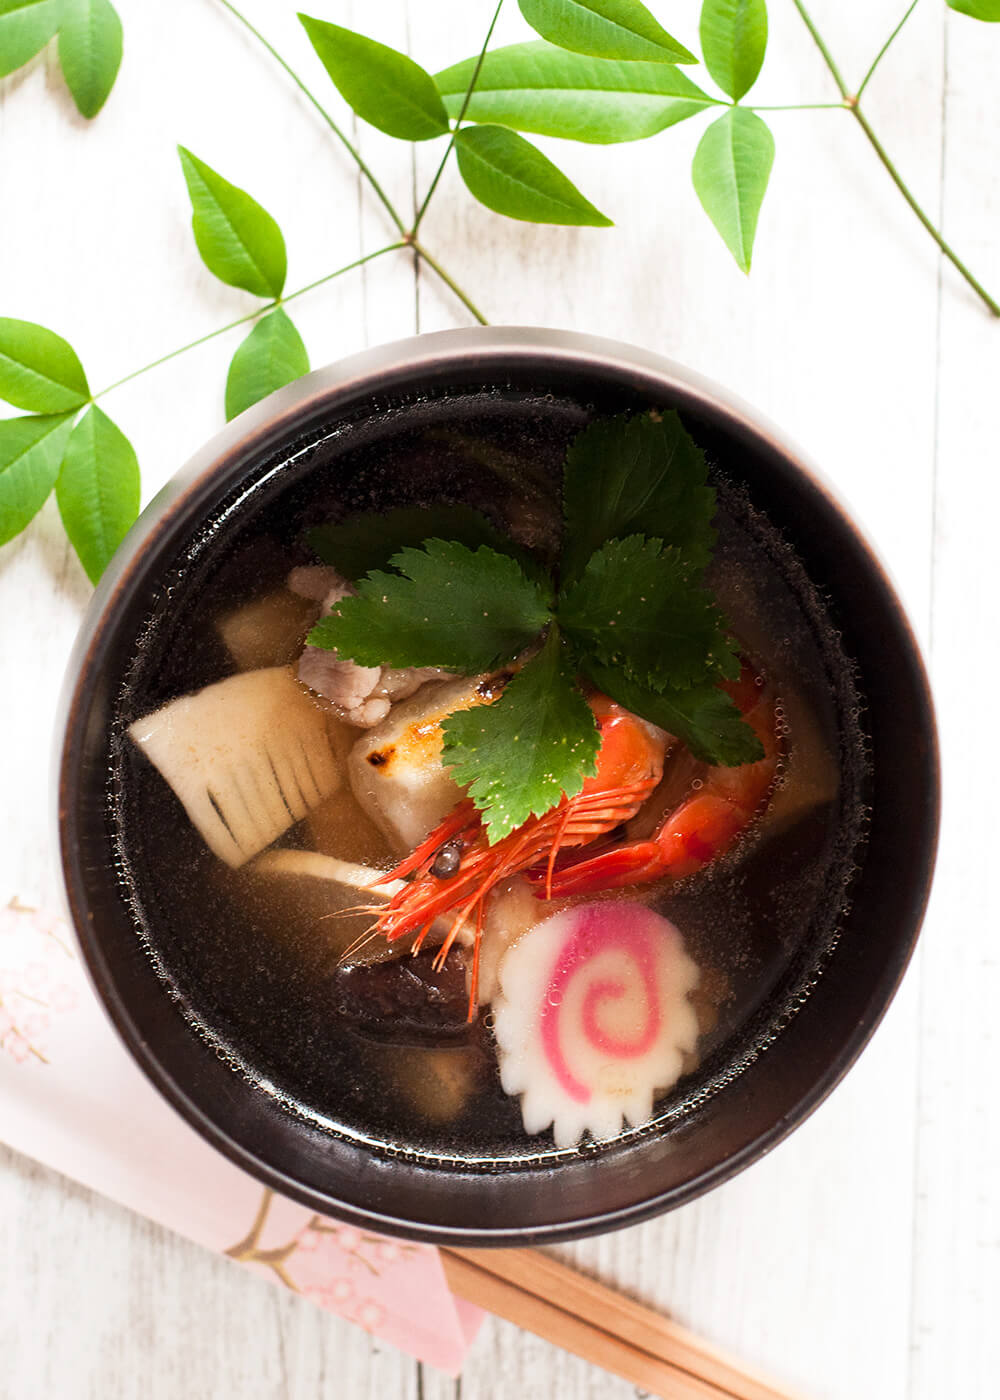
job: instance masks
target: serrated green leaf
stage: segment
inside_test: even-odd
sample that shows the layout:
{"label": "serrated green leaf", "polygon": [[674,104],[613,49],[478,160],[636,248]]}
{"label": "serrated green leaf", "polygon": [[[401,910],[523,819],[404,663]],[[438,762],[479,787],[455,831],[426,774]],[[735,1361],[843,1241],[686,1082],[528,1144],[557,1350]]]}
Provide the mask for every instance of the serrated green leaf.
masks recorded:
{"label": "serrated green leaf", "polygon": [[640,0],[518,0],[524,19],[545,39],[567,50],[612,59],[681,63],[697,63],[695,55],[667,33]]}
{"label": "serrated green leaf", "polygon": [[421,549],[403,549],[389,561],[396,573],[376,572],[358,581],[357,596],[344,598],[308,635],[309,644],[337,651],[338,655],[362,665],[435,666],[474,675],[513,658],[536,638],[550,619],[549,600],[537,581],[527,578],[515,560],[482,546],[473,551],[455,542],[431,539]]}
{"label": "serrated green leaf", "polygon": [[387,512],[367,512],[352,516],[341,523],[318,526],[308,532],[308,543],[320,559],[336,568],[344,579],[357,580],[374,569],[385,569],[391,558],[406,548],[417,548],[432,538],[457,542],[472,550],[484,545],[499,553],[509,554],[524,565],[520,550],[478,511],[464,504],[439,504],[428,506],[399,507]]}
{"label": "serrated green leaf", "polygon": [[47,499],[57,479],[64,450],[71,431],[72,413],[32,417],[20,417],[0,421],[0,544],[4,544],[25,528]]}
{"label": "serrated green leaf", "polygon": [[471,797],[482,814],[490,842],[497,842],[534,815],[540,816],[558,803],[563,794],[572,798],[582,789],[584,778],[595,773],[600,739],[593,713],[576,686],[573,666],[554,625],[540,651],[518,672],[497,701],[451,714],[443,721],[444,763],[452,765],[452,777],[462,786],[468,786]]}
{"label": "serrated green leaf", "polygon": [[563,485],[564,541],[562,559],[563,580],[576,578],[595,551],[608,540],[643,533],[677,547],[693,570],[708,564],[716,538],[712,523],[716,507],[715,491],[707,485],[707,465],[703,453],[684,428],[678,415],[672,411],[657,415],[622,415],[597,420],[575,437],[567,454]]}
{"label": "serrated green leaf", "polygon": [[682,690],[656,691],[640,684],[620,670],[605,666],[591,657],[582,664],[586,674],[601,691],[631,712],[664,729],[685,744],[696,759],[714,765],[737,766],[764,758],[764,750],[757,736],[727,693],[716,684],[701,684]]}
{"label": "serrated green leaf", "polygon": [[508,217],[524,221],[565,225],[608,227],[612,222],[589,202],[569,179],[532,144],[506,127],[490,125],[464,127],[456,134],[455,145],[459,170],[468,189],[486,207]]}
{"label": "serrated green leaf", "polygon": [[17,407],[44,414],[60,413],[81,406],[89,397],[90,391],[82,365],[69,343],[54,332],[35,323],[11,318],[0,318],[0,397]]}
{"label": "serrated green leaf", "polygon": [[61,0],[0,0],[0,77],[5,76],[22,66],[39,51],[55,34],[59,24]]}
{"label": "serrated green leaf", "polygon": [[[716,103],[673,64],[602,59],[568,52],[541,40],[497,49],[486,55],[465,115],[469,121],[493,123],[528,132],[600,145],[647,138]],[[466,93],[478,55],[441,72],[435,79],[449,113],[457,115]]]}
{"label": "serrated green leaf", "polygon": [[957,12],[985,22],[1000,22],[1000,0],[947,0],[949,7]]}
{"label": "serrated green leaf", "polygon": [[761,70],[767,45],[768,23],[766,0],[704,0],[700,22],[700,38],[706,66],[714,81],[735,101],[739,101],[753,86]]}
{"label": "serrated green leaf", "polygon": [[431,76],[408,56],[358,33],[331,23],[300,14],[299,18],[317,54],[342,97],[362,119],[391,136],[410,141],[422,141],[447,133],[449,129],[448,116]]}
{"label": "serrated green leaf", "polygon": [[91,582],[96,583],[138,514],[140,502],[140,471],[135,451],[126,436],[102,410],[95,405],[90,407],[73,430],[66,448],[56,486],[57,501],[65,530]]}
{"label": "serrated green leaf", "polygon": [[747,109],[734,106],[707,128],[697,146],[692,168],[694,186],[703,207],[743,271],[749,273],[758,219],[774,159],[774,142],[770,130],[761,118]]}
{"label": "serrated green leaf", "polygon": [[310,369],[308,353],[298,331],[284,310],[278,307],[260,319],[234,353],[228,373],[225,394],[225,407],[227,422],[271,393],[305,375]]}
{"label": "serrated green leaf", "polygon": [[64,0],[59,32],[58,50],[60,65],[69,90],[80,113],[87,118],[93,118],[104,104],[113,87],[121,62],[123,45],[121,20],[110,0]]}
{"label": "serrated green leaf", "polygon": [[181,145],[178,149],[193,209],[192,227],[200,255],[208,268],[222,281],[262,297],[273,298],[280,296],[287,272],[287,258],[284,238],[278,225],[269,213],[245,191],[232,184]]}
{"label": "serrated green leaf", "polygon": [[678,550],[635,534],[623,540],[610,540],[590,558],[580,578],[561,593],[557,611],[560,626],[584,656],[596,656],[605,664],[630,673],[644,685],[657,689],[682,688],[704,681],[713,675],[738,676],[739,664],[727,642],[722,618],[709,592],[703,588]]}

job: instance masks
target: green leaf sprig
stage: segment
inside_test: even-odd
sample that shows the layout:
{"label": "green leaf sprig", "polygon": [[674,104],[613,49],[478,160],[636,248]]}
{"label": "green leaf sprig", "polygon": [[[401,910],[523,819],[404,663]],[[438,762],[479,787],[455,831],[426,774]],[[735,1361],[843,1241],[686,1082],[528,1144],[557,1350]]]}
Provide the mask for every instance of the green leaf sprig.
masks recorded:
{"label": "green leaf sprig", "polygon": [[[516,663],[516,672],[497,700],[451,714],[443,723],[445,757],[481,812],[492,842],[579,790],[594,769],[600,737],[579,679],[679,737],[700,760],[733,765],[761,757],[761,745],[719,682],[738,677],[740,667],[721,615],[703,578],[714,544],[715,493],[707,483],[706,460],[675,413],[599,419],[575,438],[567,455],[563,486],[564,538],[558,580],[519,561],[515,545],[504,552],[492,546],[493,527],[467,507],[406,508],[380,517],[364,516],[311,533],[320,556],[357,578],[357,591],[312,628],[308,642],[363,665],[434,666],[471,675]],[[453,525],[464,541],[446,537]]]}
{"label": "green leaf sprig", "polygon": [[55,488],[63,525],[91,581],[96,582],[138,512],[140,491],[139,468],[134,449],[119,428],[95,405],[81,361],[67,341],[49,329],[23,320],[0,318],[0,398],[16,407],[31,410],[32,416],[0,419],[0,545],[28,526]]}
{"label": "green leaf sprig", "polygon": [[[262,299],[264,303],[90,394],[77,357],[65,342],[33,323],[5,320],[0,396],[51,421],[0,425],[0,544],[26,528],[60,474],[64,413],[75,414],[129,381],[240,326],[250,329],[230,362],[224,402],[229,419],[308,371],[309,355],[286,309],[290,301],[385,255],[404,250],[443,284],[481,325],[488,321],[469,294],[420,240],[421,224],[452,154],[468,191],[488,209],[516,220],[607,227],[611,221],[522,132],[597,145],[644,139],[703,114],[712,119],[699,140],[692,168],[694,191],[740,268],[748,273],[776,147],[761,113],[819,107],[845,111],[854,119],[897,188],[940,249],[993,314],[1000,316],[1000,304],[977,279],[918,204],[861,107],[865,90],[916,7],[913,0],[854,89],[849,87],[803,0],[791,0],[840,93],[840,100],[769,108],[747,102],[767,55],[767,0],[702,0],[698,35],[705,72],[721,96],[692,80],[695,50],[669,33],[642,0],[518,0],[522,15],[539,39],[489,51],[503,0],[498,2],[479,54],[433,76],[408,55],[336,24],[304,15],[300,19],[326,74],[357,117],[408,143],[444,140],[444,150],[411,219],[404,218],[340,122],[260,30],[229,0],[217,0],[291,78],[353,163],[396,230],[395,240],[288,293],[284,239],[276,222],[253,198],[183,147],[180,152],[191,201],[196,244],[207,267],[225,283]],[[121,60],[122,28],[111,0],[0,0],[0,77],[26,63],[57,35],[60,64],[77,108],[88,118],[100,110],[113,86]],[[67,528],[94,579],[129,513],[138,488],[134,452],[110,449],[108,470],[91,469],[87,502],[74,509],[83,460],[74,448],[74,469],[58,494]],[[1000,0],[947,0],[952,10],[982,21],[1000,21]],[[90,454],[111,441],[105,420],[93,418],[75,446]]]}
{"label": "green leaf sprig", "polygon": [[233,184],[183,146],[178,149],[192,208],[192,226],[198,250],[207,268],[222,281],[270,302],[231,360],[225,391],[225,406],[227,422],[273,392],[309,372],[309,356],[298,330],[281,304],[287,273],[287,253],[284,237],[276,220],[248,192]]}
{"label": "green leaf sprig", "polygon": [[122,59],[123,41],[121,20],[110,0],[0,0],[0,76],[4,76],[23,66],[57,36],[59,65],[76,107],[85,118],[93,118],[100,111],[112,90]]}

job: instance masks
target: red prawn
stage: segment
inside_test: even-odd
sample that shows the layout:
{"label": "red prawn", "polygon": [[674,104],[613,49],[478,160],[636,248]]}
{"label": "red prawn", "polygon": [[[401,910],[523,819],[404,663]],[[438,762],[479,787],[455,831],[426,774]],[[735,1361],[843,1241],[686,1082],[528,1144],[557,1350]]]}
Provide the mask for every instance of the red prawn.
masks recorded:
{"label": "red prawn", "polygon": [[[414,952],[420,949],[437,919],[453,916],[434,963],[440,967],[462,929],[472,922],[474,931],[468,1019],[473,1019],[477,1003],[479,959],[485,901],[497,884],[523,872],[536,884],[538,898],[564,897],[693,873],[730,848],[764,805],[777,772],[778,750],[774,701],[766,697],[753,671],[745,665],[738,681],[724,686],[758,736],[765,751],[763,759],[734,768],[701,764],[684,751],[680,764],[682,799],[665,813],[648,839],[620,842],[590,855],[575,854],[633,819],[663,778],[665,757],[676,741],[599,693],[589,699],[601,737],[596,774],[584,781],[581,791],[491,845],[472,799],[463,799],[406,859],[380,881],[412,878],[378,910],[374,930],[392,941],[416,932]],[[455,867],[446,874],[432,871],[444,847]]]}

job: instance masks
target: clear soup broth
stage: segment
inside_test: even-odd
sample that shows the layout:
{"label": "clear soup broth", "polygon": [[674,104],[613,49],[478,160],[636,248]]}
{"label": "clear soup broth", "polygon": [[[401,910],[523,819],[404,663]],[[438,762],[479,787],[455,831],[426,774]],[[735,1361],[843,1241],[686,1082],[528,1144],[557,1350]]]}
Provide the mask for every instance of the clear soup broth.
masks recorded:
{"label": "clear soup broth", "polygon": [[[561,468],[568,441],[594,414],[594,405],[509,391],[386,403],[377,414],[314,437],[264,469],[208,523],[162,586],[118,704],[107,808],[125,897],[134,911],[135,927],[179,1011],[234,1069],[288,1109],[328,1130],[390,1151],[437,1162],[537,1162],[563,1152],[600,1150],[586,1138],[577,1148],[557,1149],[550,1132],[526,1133],[518,1100],[501,1089],[488,1007],[469,1030],[412,1031],[344,1015],[344,953],[367,916],[328,909],[317,881],[267,878],[251,863],[232,870],[209,851],[166,782],[127,737],[129,725],[168,702],[247,668],[292,662],[312,621],[308,610],[283,593],[290,569],[316,562],[304,539],[310,527],[359,512],[448,501],[469,503],[551,560],[557,550]],[[736,1075],[776,1037],[814,985],[838,936],[864,834],[866,773],[863,708],[850,659],[793,550],[748,499],[738,480],[738,462],[713,462],[719,541],[709,577],[734,633],[777,694],[783,763],[770,806],[732,851],[689,879],[606,895],[610,899],[638,899],[676,924],[702,977],[692,997],[700,1035],[677,1083],[657,1101],[651,1122],[624,1131],[617,1141],[674,1121]],[[275,843],[278,849],[316,851],[388,870],[394,855],[348,791],[289,828]]]}

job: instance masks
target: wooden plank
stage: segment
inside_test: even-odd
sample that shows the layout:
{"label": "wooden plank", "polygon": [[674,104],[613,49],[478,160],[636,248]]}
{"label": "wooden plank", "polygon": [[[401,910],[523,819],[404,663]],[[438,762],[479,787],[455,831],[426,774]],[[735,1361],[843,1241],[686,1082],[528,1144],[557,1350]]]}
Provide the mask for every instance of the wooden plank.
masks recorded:
{"label": "wooden plank", "polygon": [[277,1287],[14,1154],[0,1148],[0,1233],[6,1264],[0,1271],[0,1340],[5,1358],[0,1395],[29,1399],[54,1396],[62,1400],[135,1400],[137,1393],[149,1400],[211,1400],[234,1395],[254,1400],[329,1395],[371,1400],[416,1400],[416,1365],[392,1347],[373,1344],[364,1331]]}
{"label": "wooden plank", "polygon": [[[938,873],[924,944],[919,1135],[916,1162],[917,1203],[911,1390],[913,1400],[934,1400],[943,1395],[987,1396],[995,1391],[1000,1358],[995,1306],[1000,1293],[1000,1132],[994,1083],[1000,967],[996,944],[1000,899],[994,874],[996,821],[991,807],[1000,767],[991,745],[979,742],[992,725],[1000,668],[995,646],[998,594],[992,573],[1000,492],[996,470],[995,394],[1000,362],[1000,329],[948,268],[942,275],[940,384],[938,404],[932,667],[941,730],[946,800]],[[1000,207],[1000,154],[996,78],[1000,49],[998,28],[952,14],[948,23],[947,141],[944,165],[944,227],[947,235],[994,294],[1000,293],[1000,248],[995,237]]]}

